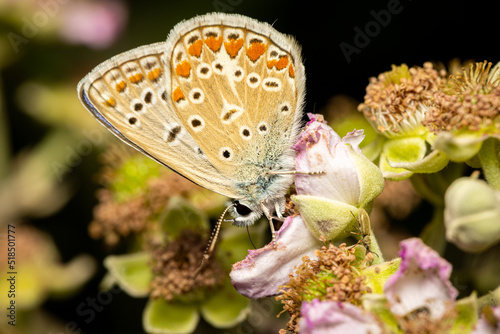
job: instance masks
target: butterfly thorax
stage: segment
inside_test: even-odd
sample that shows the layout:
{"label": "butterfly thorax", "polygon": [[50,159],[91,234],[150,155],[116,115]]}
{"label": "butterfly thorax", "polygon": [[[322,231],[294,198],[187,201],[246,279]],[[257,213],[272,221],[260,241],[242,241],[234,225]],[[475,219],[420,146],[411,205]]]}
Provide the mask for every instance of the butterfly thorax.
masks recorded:
{"label": "butterfly thorax", "polygon": [[[283,214],[285,202],[284,197],[293,182],[293,174],[275,174],[275,172],[288,172],[294,170],[295,165],[294,161],[295,153],[293,150],[289,149],[277,155],[273,155],[273,150],[269,150],[265,156],[267,158],[258,163],[249,163],[242,166],[235,177],[238,181],[235,182],[235,188],[239,195],[240,202],[252,210],[255,214],[247,219],[235,220],[234,224],[240,226],[246,226],[251,224],[262,215],[264,207],[268,214]],[[278,159],[273,159],[274,156],[280,156]]]}

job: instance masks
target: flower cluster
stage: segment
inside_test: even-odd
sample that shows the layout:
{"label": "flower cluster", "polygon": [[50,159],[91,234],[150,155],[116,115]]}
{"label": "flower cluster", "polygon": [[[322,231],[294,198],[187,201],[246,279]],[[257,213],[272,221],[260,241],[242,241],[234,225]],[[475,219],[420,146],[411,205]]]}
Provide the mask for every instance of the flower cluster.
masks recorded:
{"label": "flower cluster", "polygon": [[[290,197],[296,214],[287,218],[276,235],[276,248],[270,244],[263,248],[250,251],[246,259],[234,265],[230,275],[234,287],[242,294],[250,298],[273,296],[283,304],[283,311],[289,314],[288,324],[279,333],[340,333],[346,331],[380,333],[445,333],[449,332],[480,333],[483,327],[500,325],[499,319],[492,316],[499,308],[484,308],[485,315],[478,317],[485,303],[474,294],[457,300],[458,292],[450,281],[453,266],[417,237],[401,241],[399,257],[389,261],[385,260],[370,225],[370,220],[365,211],[370,209],[373,201],[381,192],[384,186],[382,172],[362,154],[359,145],[363,137],[362,131],[354,131],[341,138],[317,115],[309,115],[311,120],[301,134],[295,148],[298,152],[296,159],[297,170],[302,172],[327,171],[323,174],[302,174],[297,176],[295,186],[297,194]],[[450,194],[446,194],[447,210],[448,234],[459,235],[454,238],[474,249],[484,250],[498,240],[495,194],[477,188],[475,197],[482,193],[483,206],[474,201],[468,210],[463,198],[470,188],[455,190],[459,185],[449,188]],[[442,80],[429,63],[424,70],[411,71],[404,67],[399,69],[402,78],[385,77],[391,84],[411,74]],[[431,94],[422,104],[421,111],[432,102]],[[358,235],[348,248],[345,243],[351,235]],[[481,221],[483,232],[478,231],[477,221]],[[473,209],[485,214],[479,217]],[[492,298],[498,301],[498,290]],[[486,217],[486,208],[490,213]],[[421,90],[414,88],[412,92]]]}

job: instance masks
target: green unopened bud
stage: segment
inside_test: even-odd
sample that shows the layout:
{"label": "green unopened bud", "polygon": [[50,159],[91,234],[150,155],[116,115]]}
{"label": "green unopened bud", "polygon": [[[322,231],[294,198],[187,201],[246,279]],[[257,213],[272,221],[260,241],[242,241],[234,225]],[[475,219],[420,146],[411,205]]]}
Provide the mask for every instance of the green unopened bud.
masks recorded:
{"label": "green unopened bud", "polygon": [[500,192],[493,190],[485,181],[472,178],[464,177],[453,182],[448,189],[445,195],[445,216],[446,238],[461,249],[468,252],[482,252],[494,244],[500,241]]}

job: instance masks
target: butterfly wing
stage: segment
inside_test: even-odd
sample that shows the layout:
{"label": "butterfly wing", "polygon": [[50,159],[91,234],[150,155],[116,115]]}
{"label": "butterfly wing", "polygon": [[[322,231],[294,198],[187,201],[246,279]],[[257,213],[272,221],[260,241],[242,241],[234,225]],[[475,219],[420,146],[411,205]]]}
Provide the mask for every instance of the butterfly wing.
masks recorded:
{"label": "butterfly wing", "polygon": [[294,168],[293,159],[288,159],[286,164],[279,158],[292,155],[290,148],[294,141],[300,125],[304,96],[305,77],[300,55],[300,48],[292,38],[278,32],[269,25],[243,16],[215,13],[194,18],[176,26],[167,40],[169,52],[165,53],[165,64],[170,67],[171,76],[167,78],[167,86],[172,90],[172,103],[182,124],[198,143],[215,168],[228,179],[243,183],[255,182],[267,166],[278,165],[289,170]]}
{"label": "butterfly wing", "polygon": [[[80,100],[98,120],[124,142],[203,187],[233,198],[249,198],[255,203],[274,193],[255,188],[256,196],[250,196],[248,188],[242,189],[241,184],[254,184],[266,168],[271,171],[276,166],[290,170],[294,168],[291,147],[299,130],[305,87],[304,69],[300,57],[300,49],[293,39],[278,32],[269,25],[243,16],[216,13],[197,17],[181,23],[174,28],[165,42],[141,47],[118,55],[98,66],[81,81],[78,87]],[[289,179],[275,188],[286,188],[292,183]]]}
{"label": "butterfly wing", "polygon": [[98,66],[79,83],[78,92],[81,102],[98,121],[119,138],[129,145],[201,186],[233,198],[238,198],[232,187],[232,183],[219,172],[210,161],[190,134],[183,126],[170,103],[171,92],[166,83],[169,73],[162,61],[166,48],[166,43],[158,43],[137,48],[116,56]]}

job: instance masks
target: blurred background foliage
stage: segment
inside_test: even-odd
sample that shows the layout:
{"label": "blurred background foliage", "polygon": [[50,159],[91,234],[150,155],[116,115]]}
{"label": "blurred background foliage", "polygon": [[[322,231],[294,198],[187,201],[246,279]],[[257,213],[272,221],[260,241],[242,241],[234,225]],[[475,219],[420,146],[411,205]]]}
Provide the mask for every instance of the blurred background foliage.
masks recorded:
{"label": "blurred background foliage", "polygon": [[[33,253],[39,263],[34,268],[34,281],[41,282],[44,272],[52,272],[45,278],[48,282],[59,276],[64,291],[45,282],[32,302],[32,326],[27,327],[28,332],[69,333],[142,333],[141,318],[146,299],[132,299],[124,293],[113,293],[112,302],[102,308],[91,321],[77,313],[76,308],[99,295],[99,284],[105,273],[102,261],[107,255],[124,253],[126,246],[108,247],[102,241],[89,238],[88,227],[93,218],[93,208],[97,203],[96,192],[99,186],[95,176],[102,166],[98,157],[107,143],[118,143],[117,138],[111,138],[83,108],[77,98],[76,87],[79,80],[96,65],[114,55],[138,46],[164,40],[173,26],[180,21],[204,13],[218,11],[243,14],[273,24],[278,31],[295,36],[302,46],[307,78],[306,112],[322,112],[326,114],[339,108],[338,99],[332,100],[335,95],[347,95],[357,101],[362,101],[369,78],[389,69],[391,64],[421,65],[426,61],[448,62],[454,58],[499,61],[495,36],[498,29],[496,10],[490,8],[494,3],[472,4],[466,1],[440,2],[400,0],[401,12],[391,16],[389,22],[347,58],[339,46],[342,42],[355,45],[356,26],[362,29],[374,19],[373,11],[378,12],[396,1],[338,1],[329,3],[316,1],[218,0],[210,1],[40,0],[0,0],[0,234],[1,238],[0,263],[4,262],[7,256],[4,247],[7,224],[15,224],[28,238],[28,244],[43,242]],[[409,218],[386,226],[388,257],[395,254],[397,240],[410,235],[418,235],[431,216],[429,205],[415,201],[418,208]],[[203,321],[198,328],[198,332],[213,332]],[[496,268],[482,267],[494,273]],[[1,323],[0,332],[8,330]],[[274,314],[270,314],[268,321],[273,322]],[[36,251],[45,247],[51,251]],[[453,283],[460,289],[460,281]],[[460,252],[455,260],[460,261]]]}

